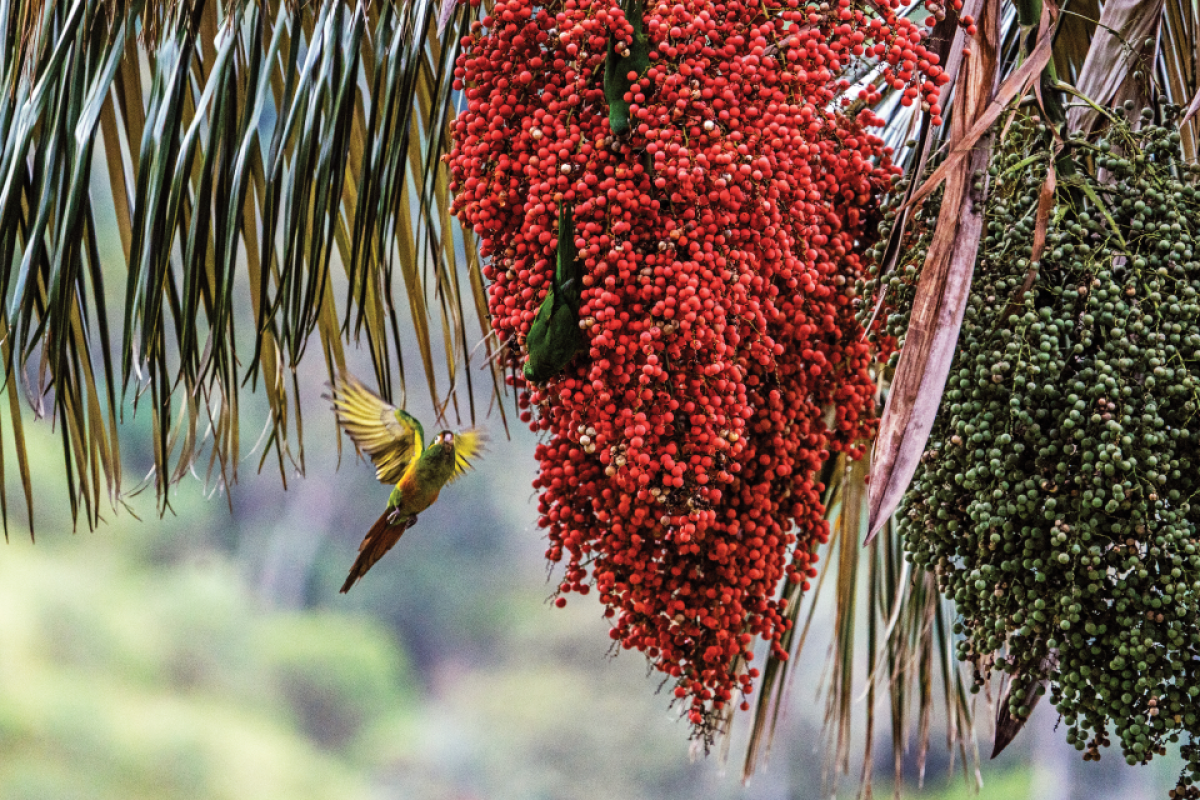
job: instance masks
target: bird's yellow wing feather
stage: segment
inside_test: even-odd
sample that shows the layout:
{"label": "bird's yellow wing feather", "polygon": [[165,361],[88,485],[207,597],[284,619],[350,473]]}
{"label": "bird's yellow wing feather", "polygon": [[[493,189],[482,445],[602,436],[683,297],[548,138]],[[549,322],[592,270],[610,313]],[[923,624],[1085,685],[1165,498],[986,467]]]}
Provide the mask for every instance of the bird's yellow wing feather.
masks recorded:
{"label": "bird's yellow wing feather", "polygon": [[471,461],[481,454],[485,448],[487,437],[485,433],[477,429],[465,430],[454,434],[455,453],[455,470],[447,482],[452,482],[460,477],[472,467]]}
{"label": "bird's yellow wing feather", "polygon": [[359,449],[369,456],[376,468],[377,478],[383,483],[391,485],[398,482],[411,462],[424,451],[423,428],[415,418],[385,401],[349,373],[344,373],[334,383],[332,402],[338,422]]}

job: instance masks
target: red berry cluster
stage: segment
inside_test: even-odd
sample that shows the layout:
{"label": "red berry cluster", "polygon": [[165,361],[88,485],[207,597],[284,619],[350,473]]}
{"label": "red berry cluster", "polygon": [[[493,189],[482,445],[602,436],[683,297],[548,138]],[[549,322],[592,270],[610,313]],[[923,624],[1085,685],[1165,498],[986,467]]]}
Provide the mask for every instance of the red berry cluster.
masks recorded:
{"label": "red berry cluster", "polygon": [[[874,387],[868,371],[872,355],[853,316],[852,296],[878,198],[898,172],[872,128],[882,123],[869,109],[850,114],[848,68],[878,63],[876,78],[939,116],[938,87],[946,80],[917,27],[899,14],[896,0],[859,7],[848,0],[802,6],[795,0],[651,0],[622,7],[611,0],[567,0],[538,7],[527,0],[501,0],[466,39],[455,73],[467,106],[454,122],[451,164],[456,215],[481,235],[493,326],[516,368],[525,360],[525,337],[554,278],[560,214],[572,230],[584,277],[579,322],[589,344],[562,374],[522,392],[523,419],[549,436],[538,448],[541,523],[549,534],[548,559],[568,562],[559,595],[597,588],[621,645],[645,652],[657,668],[673,677],[698,733],[711,734],[714,712],[750,692],[758,670],[736,670],[760,635],[785,659],[778,643],[787,626],[778,592],[782,577],[798,582],[815,575],[816,547],[828,538],[817,471],[832,449],[857,455],[874,422]],[[635,45],[635,11],[650,44],[647,67],[627,74],[630,131],[613,134],[603,78],[609,46],[619,59]],[[869,84],[856,95],[866,107],[880,99],[880,88]]]}

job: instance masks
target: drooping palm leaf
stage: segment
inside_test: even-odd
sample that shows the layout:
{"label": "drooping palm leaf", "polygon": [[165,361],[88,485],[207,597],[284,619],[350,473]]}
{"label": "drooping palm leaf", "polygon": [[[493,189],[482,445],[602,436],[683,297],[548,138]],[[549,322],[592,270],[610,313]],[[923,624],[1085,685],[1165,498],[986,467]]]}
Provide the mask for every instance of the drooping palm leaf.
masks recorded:
{"label": "drooping palm leaf", "polygon": [[922,453],[953,356],[982,227],[981,195],[972,189],[973,174],[987,165],[986,132],[1012,98],[1024,92],[1050,58],[1048,20],[1043,20],[1042,46],[996,89],[1000,52],[999,3],[987,1],[974,3],[982,29],[970,57],[958,72],[946,155],[931,177],[906,200],[909,205],[920,201],[937,181],[946,180],[947,201],[934,231],[934,241],[920,275],[909,332],[895,372],[881,422],[874,456],[876,466],[870,492],[869,542],[899,503]]}
{"label": "drooping palm leaf", "polygon": [[[768,654],[762,672],[760,692],[750,711],[750,737],[743,765],[743,778],[747,780],[766,759],[786,700],[793,661],[802,656],[821,602],[833,602],[834,622],[822,689],[826,705],[828,777],[849,773],[857,753],[861,753],[861,785],[869,791],[873,776],[874,743],[879,699],[887,700],[896,787],[901,784],[906,746],[915,724],[918,767],[922,775],[935,717],[942,720],[951,752],[959,752],[964,769],[979,769],[968,680],[956,659],[950,624],[953,607],[940,596],[931,576],[913,575],[891,524],[863,551],[859,543],[865,531],[869,460],[848,463],[841,457],[828,463],[825,498],[831,530],[825,565],[812,590],[804,594],[798,584],[790,591],[787,615],[793,624],[782,643],[791,656],[785,661]],[[856,734],[852,721],[859,706],[864,712],[863,732]],[[866,682],[854,679],[865,667]],[[865,628],[865,646],[859,640]]]}
{"label": "drooping palm leaf", "polygon": [[[402,350],[415,347],[434,404],[442,409],[464,390],[471,396],[470,363],[475,342],[488,331],[483,283],[473,276],[464,292],[459,277],[463,251],[474,266],[475,242],[449,219],[448,180],[439,160],[447,142],[452,74],[459,38],[474,17],[465,4],[441,38],[435,0],[375,3],[345,0],[299,3],[198,0],[167,2],[0,0],[0,265],[5,386],[59,421],[73,510],[95,525],[103,492],[115,504],[122,494],[119,424],[125,399],[148,405],[154,431],[154,482],[164,509],[170,484],[189,472],[209,438],[209,470],[222,484],[234,481],[246,446],[239,432],[242,386],[264,387],[270,421],[259,465],[273,454],[281,472],[304,465],[296,369],[316,333],[331,376],[344,367],[344,341],[365,340],[384,396],[405,390]],[[112,202],[125,263],[100,263],[96,210]],[[8,420],[29,499],[19,404],[11,402]],[[92,171],[107,172],[112,199],[91,195]],[[112,287],[124,283],[124,314],[114,313]]]}

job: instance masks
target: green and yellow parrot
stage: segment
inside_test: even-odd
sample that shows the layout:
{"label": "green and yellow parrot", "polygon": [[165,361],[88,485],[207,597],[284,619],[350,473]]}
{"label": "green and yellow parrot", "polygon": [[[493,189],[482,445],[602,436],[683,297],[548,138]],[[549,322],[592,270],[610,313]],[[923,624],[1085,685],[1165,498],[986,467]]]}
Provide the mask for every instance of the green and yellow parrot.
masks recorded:
{"label": "green and yellow parrot", "polygon": [[436,501],[443,486],[464,474],[470,467],[470,460],[482,452],[486,437],[482,432],[474,429],[460,432],[441,431],[426,448],[422,425],[408,413],[386,402],[346,372],[334,383],[332,401],[337,420],[359,450],[368,454],[376,468],[376,476],[382,483],[394,485],[385,511],[366,535],[359,548],[359,554],[340,592],[345,593],[382,557],[417,520],[417,515]]}

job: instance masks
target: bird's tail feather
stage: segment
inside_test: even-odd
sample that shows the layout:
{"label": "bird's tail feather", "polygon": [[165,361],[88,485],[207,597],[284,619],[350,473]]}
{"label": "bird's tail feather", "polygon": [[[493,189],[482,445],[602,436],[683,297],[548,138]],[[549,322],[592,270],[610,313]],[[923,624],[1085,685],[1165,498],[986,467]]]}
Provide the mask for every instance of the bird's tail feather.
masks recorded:
{"label": "bird's tail feather", "polygon": [[404,518],[395,524],[389,523],[390,508],[374,524],[361,543],[358,555],[340,592],[345,593],[389,550],[393,547],[412,522],[412,517]]}

